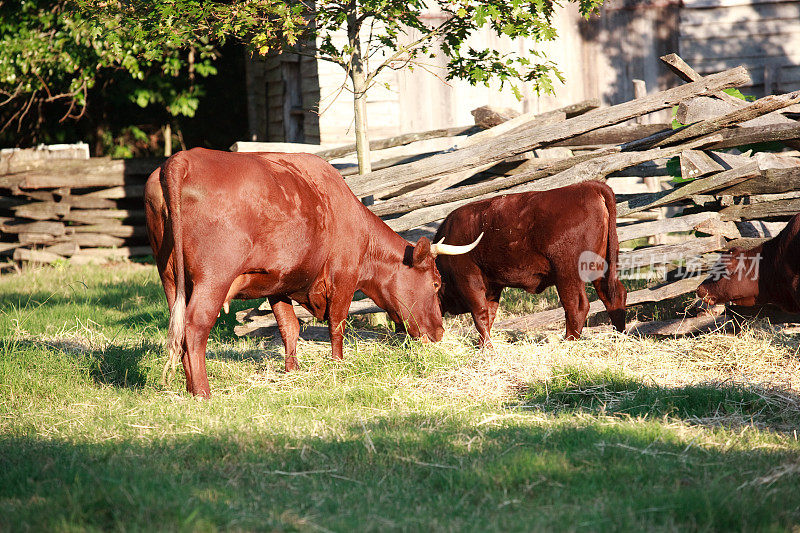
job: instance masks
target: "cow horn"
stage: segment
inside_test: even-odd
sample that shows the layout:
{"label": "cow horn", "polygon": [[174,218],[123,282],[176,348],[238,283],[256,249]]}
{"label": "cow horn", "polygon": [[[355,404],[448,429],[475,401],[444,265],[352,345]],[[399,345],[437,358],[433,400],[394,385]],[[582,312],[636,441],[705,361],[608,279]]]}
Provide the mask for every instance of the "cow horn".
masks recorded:
{"label": "cow horn", "polygon": [[449,245],[443,244],[444,238],[437,243],[431,245],[431,249],[430,251],[431,255],[435,257],[438,255],[458,255],[467,253],[477,246],[484,234],[483,231],[474,242],[468,245]]}

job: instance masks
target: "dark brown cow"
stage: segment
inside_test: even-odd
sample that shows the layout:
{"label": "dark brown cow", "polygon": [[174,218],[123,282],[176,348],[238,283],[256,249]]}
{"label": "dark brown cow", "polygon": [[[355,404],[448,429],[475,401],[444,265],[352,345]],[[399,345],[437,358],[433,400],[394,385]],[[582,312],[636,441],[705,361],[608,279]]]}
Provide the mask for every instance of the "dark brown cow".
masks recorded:
{"label": "dark brown cow", "polygon": [[198,396],[211,396],[205,365],[206,344],[221,307],[233,299],[269,298],[285,346],[287,371],[297,368],[296,347],[300,327],[290,301],[297,301],[319,319],[328,320],[334,360],[342,358],[343,329],[354,292],[361,289],[396,322],[405,324],[409,335],[437,341],[443,336],[442,318],[437,297],[440,280],[434,261],[436,253],[464,253],[457,247],[436,247],[423,237],[415,246],[408,243],[359,202],[336,170],[324,160],[309,154],[255,153],[227,153],[196,148],[175,154],[148,178],[145,193],[148,232],[170,309],[169,344],[171,362],[182,360],[189,392]]}
{"label": "dark brown cow", "polygon": [[774,238],[750,250],[735,248],[724,254],[713,268],[710,276],[697,289],[698,296],[711,305],[730,302],[736,305],[749,306],[773,304],[790,313],[800,313],[800,214],[794,216],[784,229]]}
{"label": "dark brown cow", "polygon": [[571,339],[579,337],[588,312],[589,304],[584,282],[592,281],[617,330],[624,331],[626,290],[617,278],[618,240],[616,230],[616,205],[613,191],[603,182],[587,182],[548,191],[509,194],[467,204],[451,212],[437,231],[435,240],[444,239],[451,243],[470,243],[481,231],[486,235],[472,252],[458,257],[439,257],[436,262],[443,281],[440,297],[443,312],[458,314],[470,312],[480,335],[481,346],[490,345],[490,331],[497,310],[502,289],[506,287],[522,288],[530,293],[541,293],[547,286],[555,285],[566,314],[566,338]]}

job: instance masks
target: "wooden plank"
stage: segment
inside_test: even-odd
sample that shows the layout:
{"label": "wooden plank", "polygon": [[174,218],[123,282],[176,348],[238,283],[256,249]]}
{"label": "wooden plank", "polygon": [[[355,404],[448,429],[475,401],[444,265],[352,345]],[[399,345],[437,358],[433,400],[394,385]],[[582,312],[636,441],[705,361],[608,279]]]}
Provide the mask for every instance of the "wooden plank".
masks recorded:
{"label": "wooden plank", "polygon": [[621,271],[671,263],[689,258],[701,256],[702,254],[717,250],[723,245],[720,238],[716,236],[709,237],[696,237],[681,243],[651,246],[619,254],[618,264]]}
{"label": "wooden plank", "polygon": [[[513,193],[548,190],[583,181],[604,179],[609,174],[624,168],[655,159],[669,157],[683,150],[700,147],[718,141],[719,135],[694,140],[684,145],[666,148],[657,148],[645,151],[621,153],[612,153],[602,156],[598,153],[591,156],[587,155],[585,160],[575,164],[578,158],[574,157],[564,163],[571,166],[563,171],[546,177],[542,177],[531,183],[526,183],[535,172],[530,174],[524,173],[505,182],[517,181],[523,184],[506,189],[505,193]],[[386,222],[395,231],[400,232],[443,218],[454,209],[473,201],[489,197],[491,193],[486,193],[476,196],[469,196],[481,189],[473,186],[460,188],[455,191],[447,191],[438,195],[429,195],[426,199],[414,198],[418,207],[413,211]],[[453,198],[458,197],[456,201],[431,205],[433,201],[440,202],[442,198]],[[483,187],[489,189],[493,181]],[[419,206],[423,201],[428,207]]]}
{"label": "wooden plank", "polygon": [[76,233],[98,233],[118,237],[128,238],[133,237],[144,237],[147,235],[145,225],[134,226],[111,222],[107,222],[102,224],[96,224],[73,226],[69,228]]}
{"label": "wooden plank", "polygon": [[17,218],[25,218],[35,220],[58,220],[69,213],[70,209],[69,205],[53,202],[32,202],[17,207],[13,209],[14,213]]}
{"label": "wooden plank", "polygon": [[630,335],[647,336],[682,336],[713,332],[726,331],[733,329],[734,321],[727,315],[714,316],[704,315],[693,317],[687,317],[663,321],[644,322],[631,325],[626,332]]}
{"label": "wooden plank", "polygon": [[671,232],[692,231],[698,225],[711,220],[719,220],[719,214],[715,212],[704,212],[676,217],[638,223],[625,226],[618,226],[617,231],[619,242]]}
{"label": "wooden plank", "polygon": [[640,139],[660,132],[673,130],[670,124],[627,124],[625,125],[617,125],[601,128],[545,145],[549,147],[572,147],[592,145],[612,145],[621,144]]}
{"label": "wooden plank", "polygon": [[748,205],[736,205],[724,208],[720,212],[721,220],[726,221],[753,220],[774,217],[795,216],[800,210],[800,198],[792,198],[783,200],[769,201]]}
{"label": "wooden plank", "polygon": [[140,184],[136,185],[131,185],[117,186],[104,189],[84,194],[79,197],[83,198],[119,199],[128,198],[143,198],[144,194],[144,184]]}
{"label": "wooden plank", "polygon": [[[239,336],[243,336],[248,334],[257,329],[278,326],[267,301],[257,308],[245,310],[236,313],[236,320],[242,324],[234,327],[234,333]],[[347,315],[356,315],[378,313],[385,312],[368,298],[364,300],[352,301]],[[313,315],[303,307],[293,303],[294,311],[299,320],[309,320],[313,318]]]}
{"label": "wooden plank", "polygon": [[713,160],[711,157],[704,152],[697,150],[686,150],[680,153],[679,157],[681,172],[681,176],[685,179],[694,179],[702,177],[712,173],[725,170],[722,165]]}
{"label": "wooden plank", "polygon": [[65,234],[65,226],[62,222],[48,221],[43,221],[31,222],[16,220],[11,220],[0,223],[0,232],[7,233],[38,233],[47,234],[55,236],[60,236]]}
{"label": "wooden plank", "polygon": [[[660,301],[676,297],[693,291],[704,281],[705,275],[691,278],[685,278],[678,281],[632,292],[627,294],[626,307],[642,303]],[[517,330],[524,331],[534,329],[551,324],[564,321],[564,312],[562,307],[554,310],[543,311],[529,315],[499,321],[494,324],[494,330]],[[596,314],[605,310],[604,305],[598,300],[591,302],[588,317]]]}
{"label": "wooden plank", "polygon": [[709,191],[716,190],[728,185],[734,184],[760,175],[758,163],[754,161],[746,165],[725,171],[703,178],[698,179],[670,191],[644,194],[639,197],[617,205],[618,215],[620,217],[643,210],[666,205]]}
{"label": "wooden plank", "polygon": [[504,159],[542,146],[602,127],[619,123],[638,116],[669,107],[690,96],[713,93],[722,89],[748,83],[750,79],[744,68],[737,68],[706,77],[702,80],[648,95],[643,98],[605,108],[599,108],[560,123],[532,130],[522,129],[485,143],[434,156],[425,160],[378,171],[348,179],[348,184],[357,196],[373,195],[377,197],[387,195],[402,188],[410,183]]}
{"label": "wooden plank", "polygon": [[800,102],[800,90],[790,93],[779,95],[770,95],[755,101],[746,106],[717,117],[681,128],[655,143],[654,147],[672,144],[691,138],[715,132],[720,129],[741,123],[777,110],[785,108]]}
{"label": "wooden plank", "polygon": [[73,209],[62,218],[64,221],[77,222],[88,224],[95,224],[102,223],[109,219],[141,220],[145,220],[145,213],[143,209],[132,210],[118,209],[87,209],[83,210]]}
{"label": "wooden plank", "polygon": [[65,259],[64,257],[53,253],[40,250],[33,250],[25,248],[17,248],[14,250],[13,257],[14,261],[21,262],[25,262],[49,264],[56,262],[56,261]]}
{"label": "wooden plank", "polygon": [[761,194],[781,193],[800,190],[800,168],[777,168],[773,169],[766,169],[761,171],[761,177],[748,180],[724,189],[718,193],[722,194],[736,196],[745,196]]}
{"label": "wooden plank", "polygon": [[[673,53],[660,57],[660,60],[674,73],[683,80],[689,82],[699,81],[703,77],[698,73],[679,56]],[[721,90],[712,94],[717,98],[737,108],[746,106],[746,102],[730,95]],[[687,124],[686,120],[680,122]]]}

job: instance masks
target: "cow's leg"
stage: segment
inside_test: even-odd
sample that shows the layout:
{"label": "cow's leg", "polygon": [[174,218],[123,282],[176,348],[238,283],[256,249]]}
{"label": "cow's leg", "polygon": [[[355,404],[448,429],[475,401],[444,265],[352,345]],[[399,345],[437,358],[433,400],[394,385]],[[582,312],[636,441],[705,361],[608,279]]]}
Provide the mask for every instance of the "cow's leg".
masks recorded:
{"label": "cow's leg", "polygon": [[206,398],[210,397],[210,389],[206,368],[206,348],[210,332],[217,319],[218,311],[225,299],[229,283],[214,283],[195,284],[186,311],[185,345],[186,353],[183,359],[183,364],[187,381],[187,390],[194,395]]}
{"label": "cow's leg", "polygon": [[[593,284],[600,299],[603,303],[616,330],[620,332],[625,332],[626,294],[626,289],[617,277],[611,282],[615,285],[609,288],[609,279],[606,277],[593,281]],[[608,289],[613,288],[613,290]]]}
{"label": "cow's leg", "polygon": [[333,294],[328,301],[327,313],[329,333],[331,341],[332,357],[335,360],[343,360],[343,340],[345,327],[350,305],[355,289],[349,291],[343,288]]}
{"label": "cow's leg", "polygon": [[587,317],[589,308],[589,303],[585,288],[585,283],[576,277],[562,278],[556,280],[556,288],[563,307],[565,312],[566,322],[566,340],[574,340],[579,338]]}
{"label": "cow's leg", "polygon": [[461,290],[463,298],[469,309],[479,334],[479,348],[489,350],[493,349],[490,336],[492,322],[493,322],[497,306],[492,304],[487,297],[487,290],[482,280],[473,279]]}
{"label": "cow's leg", "polygon": [[488,330],[490,331],[496,316],[503,287],[501,286],[495,286],[493,285],[486,291],[488,318]]}
{"label": "cow's leg", "polygon": [[296,351],[297,343],[300,329],[299,322],[295,313],[290,299],[281,297],[270,297],[268,300],[275,316],[285,349],[285,369],[287,372],[299,369]]}

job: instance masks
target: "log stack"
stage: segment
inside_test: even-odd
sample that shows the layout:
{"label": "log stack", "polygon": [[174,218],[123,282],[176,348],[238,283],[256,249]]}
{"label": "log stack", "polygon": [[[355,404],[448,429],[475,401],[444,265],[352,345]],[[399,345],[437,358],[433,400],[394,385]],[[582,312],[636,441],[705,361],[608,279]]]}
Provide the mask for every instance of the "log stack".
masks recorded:
{"label": "log stack", "polygon": [[143,192],[146,177],[160,164],[161,160],[113,160],[106,158],[88,158],[88,150],[83,157],[55,159],[44,155],[47,150],[20,150],[4,153],[0,165],[3,172],[0,176],[0,255],[20,263],[50,263],[67,259],[74,264],[98,263],[150,254],[144,223]]}

